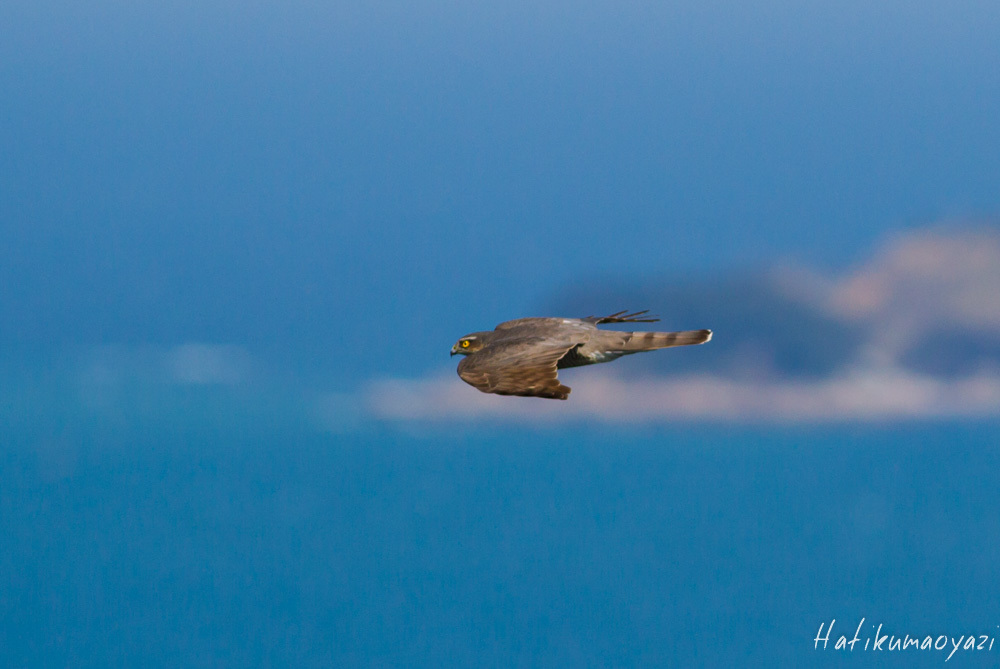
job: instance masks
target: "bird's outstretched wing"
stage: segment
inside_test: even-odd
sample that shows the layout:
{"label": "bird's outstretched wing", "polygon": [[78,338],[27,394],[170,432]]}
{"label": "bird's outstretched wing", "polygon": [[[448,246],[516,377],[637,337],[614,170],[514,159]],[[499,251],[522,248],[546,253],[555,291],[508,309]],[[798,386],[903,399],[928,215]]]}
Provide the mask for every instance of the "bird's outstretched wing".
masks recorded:
{"label": "bird's outstretched wing", "polygon": [[483,392],[504,395],[533,396],[556,399],[567,399],[571,389],[561,384],[557,377],[557,363],[577,342],[561,339],[557,341],[543,337],[525,337],[494,343],[480,351],[464,358],[458,366],[458,374],[465,381]]}
{"label": "bird's outstretched wing", "polygon": [[591,328],[581,319],[553,317],[527,317],[503,322],[497,325],[495,331],[521,330],[529,334],[537,334],[543,327],[545,333],[552,332],[566,334],[574,331],[579,332],[589,332]]}
{"label": "bird's outstretched wing", "polygon": [[654,316],[648,316],[644,318],[639,318],[649,313],[645,310],[628,314],[626,310],[607,316],[600,317],[594,316],[589,316],[581,320],[594,324],[611,323],[647,323],[658,322],[660,319]]}

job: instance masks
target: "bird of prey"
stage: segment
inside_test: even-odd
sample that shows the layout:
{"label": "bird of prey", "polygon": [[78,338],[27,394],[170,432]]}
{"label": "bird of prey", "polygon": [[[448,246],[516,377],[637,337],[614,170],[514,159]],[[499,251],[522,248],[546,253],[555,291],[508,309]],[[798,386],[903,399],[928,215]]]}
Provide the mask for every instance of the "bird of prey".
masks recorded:
{"label": "bird of prey", "polygon": [[475,332],[460,338],[451,350],[451,355],[460,354],[466,356],[458,365],[458,375],[466,382],[483,392],[504,395],[530,396],[566,400],[572,389],[561,384],[557,376],[558,369],[608,362],[625,355],[668,347],[701,344],[711,340],[711,330],[672,332],[628,332],[598,329],[597,325],[605,323],[656,323],[659,318],[645,317],[649,310],[628,314],[624,311],[602,317],[591,316],[584,319],[540,317],[524,318],[503,322],[492,331]]}

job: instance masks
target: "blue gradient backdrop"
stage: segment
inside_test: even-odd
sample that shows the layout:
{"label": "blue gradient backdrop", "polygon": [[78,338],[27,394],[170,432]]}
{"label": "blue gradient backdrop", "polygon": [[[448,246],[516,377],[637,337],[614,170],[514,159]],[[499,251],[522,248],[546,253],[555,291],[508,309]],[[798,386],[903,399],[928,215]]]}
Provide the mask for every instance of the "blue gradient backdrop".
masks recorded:
{"label": "blue gradient backdrop", "polygon": [[[1000,10],[995,2],[654,2],[577,3],[63,2],[7,0],[0,5],[0,339],[6,388],[0,394],[0,664],[14,666],[719,666],[838,663],[846,658],[812,650],[819,622],[875,618],[908,633],[999,633],[997,426],[992,423],[790,429],[702,427],[517,431],[485,426],[415,432],[377,425],[331,436],[303,421],[291,394],[222,402],[208,395],[135,399],[112,420],[81,411],[64,361],[99,346],[167,347],[194,341],[241,346],[286,385],[352,392],[373,376],[416,376],[437,368],[457,335],[540,310],[583,278],[709,277],[789,258],[823,269],[856,263],[884,235],[944,219],[995,215],[1000,209]],[[887,666],[902,659],[885,654],[850,659]]]}

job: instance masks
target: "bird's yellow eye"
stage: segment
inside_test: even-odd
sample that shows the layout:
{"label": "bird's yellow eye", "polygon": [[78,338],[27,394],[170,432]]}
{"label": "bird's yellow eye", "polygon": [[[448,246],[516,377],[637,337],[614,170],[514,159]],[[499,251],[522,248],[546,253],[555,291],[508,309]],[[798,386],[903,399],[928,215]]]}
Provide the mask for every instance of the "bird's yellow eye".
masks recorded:
{"label": "bird's yellow eye", "polygon": [[468,340],[463,340],[461,343],[462,348],[468,348],[470,345],[470,341]]}

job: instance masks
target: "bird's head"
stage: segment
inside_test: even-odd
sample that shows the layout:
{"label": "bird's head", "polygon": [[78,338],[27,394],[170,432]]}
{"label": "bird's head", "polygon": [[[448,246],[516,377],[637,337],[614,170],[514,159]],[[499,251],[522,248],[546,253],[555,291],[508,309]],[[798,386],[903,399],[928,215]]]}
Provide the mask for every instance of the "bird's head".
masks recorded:
{"label": "bird's head", "polygon": [[467,355],[483,348],[486,343],[486,337],[489,333],[483,332],[479,332],[464,336],[457,341],[451,349],[451,356],[458,354]]}

